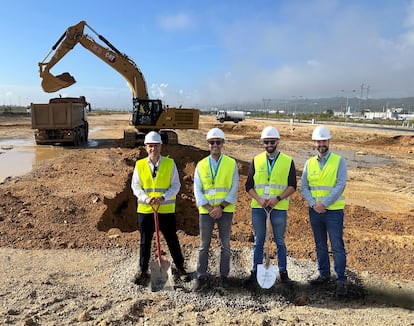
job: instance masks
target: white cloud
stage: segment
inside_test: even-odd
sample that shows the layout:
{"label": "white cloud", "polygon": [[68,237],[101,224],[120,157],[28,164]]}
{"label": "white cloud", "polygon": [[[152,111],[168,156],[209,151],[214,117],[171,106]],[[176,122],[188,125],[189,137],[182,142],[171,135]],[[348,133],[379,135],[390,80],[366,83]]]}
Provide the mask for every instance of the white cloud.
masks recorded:
{"label": "white cloud", "polygon": [[163,16],[159,18],[159,23],[162,28],[168,30],[177,30],[184,29],[190,26],[191,25],[191,21],[190,16],[184,13],[178,13],[174,15]]}

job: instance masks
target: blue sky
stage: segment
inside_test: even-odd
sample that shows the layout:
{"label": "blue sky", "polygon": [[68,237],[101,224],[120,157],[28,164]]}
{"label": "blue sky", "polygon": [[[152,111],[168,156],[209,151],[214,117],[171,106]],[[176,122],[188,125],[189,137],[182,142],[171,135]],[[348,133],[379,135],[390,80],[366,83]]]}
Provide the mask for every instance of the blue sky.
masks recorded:
{"label": "blue sky", "polygon": [[[3,2],[0,18],[2,58],[0,62],[0,105],[27,105],[31,102],[45,102],[51,97],[85,95],[94,108],[108,108],[131,109],[132,93],[124,78],[79,44],[63,58],[51,71],[55,75],[68,71],[78,82],[53,94],[42,91],[37,62],[42,61],[65,30],[83,20],[122,52],[132,58],[144,74],[151,98],[161,98],[167,105],[206,108],[219,104],[250,101],[259,102],[266,98],[276,99],[309,98],[344,96],[360,96],[362,83],[362,97],[376,98],[414,96],[414,0],[322,0],[190,1],[140,1],[136,0],[102,1],[73,0],[69,1],[16,0]],[[90,30],[85,29],[96,41],[100,42]]]}

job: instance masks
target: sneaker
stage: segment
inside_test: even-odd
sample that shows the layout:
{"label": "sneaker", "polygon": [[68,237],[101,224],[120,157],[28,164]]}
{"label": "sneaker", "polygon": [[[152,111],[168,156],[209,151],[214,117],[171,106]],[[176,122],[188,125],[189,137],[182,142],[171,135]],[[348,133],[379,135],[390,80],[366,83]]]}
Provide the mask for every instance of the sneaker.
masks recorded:
{"label": "sneaker", "polygon": [[346,296],[348,291],[345,282],[339,281],[337,281],[336,286],[336,296],[341,297]]}
{"label": "sneaker", "polygon": [[251,272],[250,276],[243,281],[243,285],[246,286],[250,286],[256,283],[257,281],[257,272],[255,271],[251,271]]}
{"label": "sneaker", "polygon": [[197,278],[195,284],[193,288],[193,291],[198,292],[202,290],[206,285],[207,283],[207,279],[205,278]]}
{"label": "sneaker", "polygon": [[149,281],[150,277],[147,271],[142,271],[137,273],[134,276],[133,283],[135,283],[137,285],[144,285]]}
{"label": "sneaker", "polygon": [[309,284],[312,286],[317,286],[327,284],[330,280],[330,276],[318,276],[318,277],[309,281]]}
{"label": "sneaker", "polygon": [[186,271],[184,268],[180,268],[179,270],[178,268],[178,278],[183,282],[189,282],[191,281],[191,277],[190,276]]}
{"label": "sneaker", "polygon": [[281,283],[290,284],[292,283],[292,281],[288,276],[288,272],[286,271],[282,271],[284,272],[280,272],[280,279]]}
{"label": "sneaker", "polygon": [[228,289],[230,286],[229,282],[227,277],[222,277],[224,276],[220,277],[220,286],[224,289]]}

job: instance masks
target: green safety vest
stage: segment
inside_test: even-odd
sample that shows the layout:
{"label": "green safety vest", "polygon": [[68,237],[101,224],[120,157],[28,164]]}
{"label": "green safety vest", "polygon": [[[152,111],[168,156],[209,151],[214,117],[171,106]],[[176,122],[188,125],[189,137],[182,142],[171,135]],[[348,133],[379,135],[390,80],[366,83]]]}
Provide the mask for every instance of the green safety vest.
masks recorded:
{"label": "green safety vest", "polygon": [[[266,152],[263,152],[254,157],[254,163],[255,173],[253,177],[254,183],[254,188],[256,192],[261,198],[266,199],[276,198],[277,196],[282,194],[284,190],[288,187],[288,180],[292,159],[292,158],[280,152],[269,176],[268,165],[267,163],[268,159]],[[280,201],[276,204],[275,208],[279,210],[287,210],[289,206],[289,197]],[[259,202],[252,198],[251,203],[251,208],[260,208],[262,207]],[[269,193],[265,194],[266,187]]]}
{"label": "green safety vest", "polygon": [[[326,198],[333,189],[336,183],[338,169],[341,157],[337,154],[331,153],[322,170],[321,170],[316,156],[309,159],[308,166],[308,172],[307,177],[309,185],[309,189],[312,195],[316,202],[322,202],[324,198]],[[335,210],[344,209],[345,205],[345,197],[343,192],[340,197],[332,204],[325,208],[331,210]]]}
{"label": "green safety vest", "polygon": [[[152,173],[147,158],[136,161],[136,167],[143,189],[149,197],[160,197],[171,187],[171,176],[173,171],[174,163],[173,159],[166,157],[162,157],[161,161],[158,168],[157,174],[155,178],[152,177]],[[175,211],[176,195],[172,198],[169,198],[163,201],[160,206],[158,212],[161,213],[174,213]],[[137,211],[139,213],[152,213],[153,211],[152,206],[142,201],[138,200]]]}
{"label": "green safety vest", "polygon": [[[214,184],[213,181],[213,176],[210,168],[209,157],[202,159],[198,164],[198,170],[203,189],[203,193],[210,205],[214,207],[220,205],[224,201],[232,186],[233,177],[236,166],[236,163],[234,159],[226,155],[222,155],[220,164],[214,178]],[[235,204],[229,203],[223,210],[225,212],[235,212]],[[208,210],[202,206],[198,207],[200,214],[208,214]]]}

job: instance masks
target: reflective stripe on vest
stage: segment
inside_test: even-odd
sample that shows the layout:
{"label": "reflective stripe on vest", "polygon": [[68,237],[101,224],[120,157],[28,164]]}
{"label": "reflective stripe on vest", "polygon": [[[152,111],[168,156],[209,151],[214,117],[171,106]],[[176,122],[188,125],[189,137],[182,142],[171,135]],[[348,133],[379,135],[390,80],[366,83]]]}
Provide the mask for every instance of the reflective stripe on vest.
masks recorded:
{"label": "reflective stripe on vest", "polygon": [[[222,155],[221,162],[214,179],[214,185],[213,182],[213,178],[210,167],[209,157],[202,159],[198,164],[198,170],[203,189],[203,193],[210,205],[214,207],[220,205],[224,201],[232,186],[233,177],[236,166],[235,160],[226,155]],[[235,208],[235,204],[228,204],[223,211],[226,212],[234,212]],[[200,214],[208,214],[208,210],[202,206],[198,206]]]}
{"label": "reflective stripe on vest", "polygon": [[[288,186],[288,180],[292,159],[292,158],[282,153],[279,154],[271,172],[269,180],[267,163],[266,162],[267,158],[266,151],[254,157],[254,163],[255,173],[253,177],[255,186],[254,187],[257,194],[262,198],[266,199],[275,198],[282,193]],[[282,200],[276,204],[275,208],[281,210],[287,210],[289,206],[289,197]],[[251,203],[251,208],[261,208],[259,202],[252,198]],[[268,194],[265,194],[265,188],[268,188]]]}
{"label": "reflective stripe on vest", "polygon": [[[337,178],[337,174],[340,161],[340,156],[330,152],[330,155],[324,166],[322,170],[321,170],[316,156],[309,159],[308,166],[308,173],[307,177],[309,185],[309,189],[312,195],[316,202],[322,202],[329,194],[333,189],[336,183]],[[343,209],[345,206],[345,197],[343,192],[340,197],[333,203],[326,208],[329,210],[334,210]]]}
{"label": "reflective stripe on vest", "polygon": [[[158,197],[163,195],[171,185],[171,176],[173,171],[174,161],[171,159],[163,156],[159,165],[156,177],[154,179],[147,158],[136,161],[136,167],[141,183],[143,189],[149,197]],[[158,211],[160,213],[175,213],[175,208],[176,198],[175,196],[164,201],[161,204]],[[139,213],[152,213],[153,211],[151,205],[138,200],[137,211]]]}

